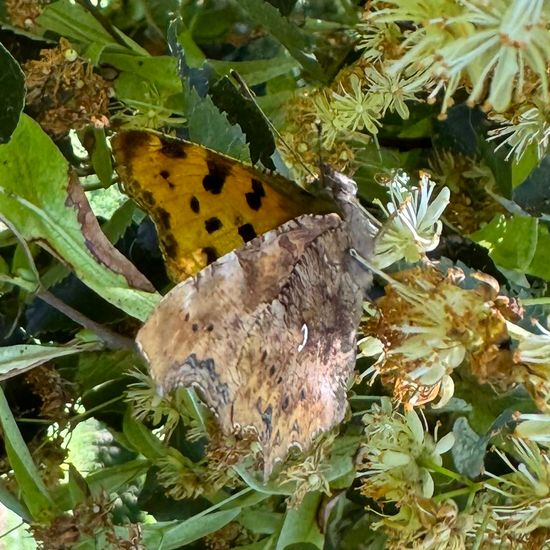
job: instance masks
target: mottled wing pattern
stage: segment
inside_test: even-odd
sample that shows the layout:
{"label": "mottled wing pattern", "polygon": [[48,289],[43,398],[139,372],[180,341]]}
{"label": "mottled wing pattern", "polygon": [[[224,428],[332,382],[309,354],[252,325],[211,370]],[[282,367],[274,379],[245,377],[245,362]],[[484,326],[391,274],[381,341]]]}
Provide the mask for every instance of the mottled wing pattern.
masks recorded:
{"label": "mottled wing pattern", "polygon": [[169,276],[176,282],[183,280],[230,251],[240,247],[260,235],[304,213],[324,213],[330,211],[325,203],[315,200],[310,194],[284,178],[263,172],[195,144],[151,132],[134,130],[117,133],[112,142],[118,172],[128,194],[134,198],[151,217],[156,225]]}
{"label": "mottled wing pattern", "polygon": [[166,392],[180,385],[198,387],[207,403],[217,415],[222,430],[227,434],[251,428],[256,431],[264,453],[264,473],[268,477],[275,462],[284,459],[291,445],[307,450],[317,433],[329,429],[342,420],[346,408],[345,387],[355,361],[355,337],[360,315],[363,291],[349,275],[348,227],[337,214],[301,216],[252,241],[242,248],[223,257],[195,276],[181,283],[167,294],[138,334],[137,342],[150,364],[153,377]]}

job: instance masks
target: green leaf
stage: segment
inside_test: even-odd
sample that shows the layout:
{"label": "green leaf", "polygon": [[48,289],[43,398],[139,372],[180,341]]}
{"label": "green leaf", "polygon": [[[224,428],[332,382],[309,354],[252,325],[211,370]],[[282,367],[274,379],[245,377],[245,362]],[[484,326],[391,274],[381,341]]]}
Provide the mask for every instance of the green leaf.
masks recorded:
{"label": "green leaf", "polygon": [[8,141],[17,126],[19,118],[23,109],[25,101],[25,86],[24,75],[19,65],[4,46],[0,43],[0,95],[2,98],[0,105],[0,144]]}
{"label": "green leaf", "polygon": [[533,144],[532,146],[528,147],[518,162],[512,162],[511,169],[512,187],[514,190],[524,182],[526,181],[529,176],[537,166],[539,162],[537,151],[537,145]]}
{"label": "green leaf", "polygon": [[252,99],[241,94],[227,77],[223,77],[211,88],[210,93],[213,101],[217,107],[227,113],[228,119],[233,125],[238,124],[246,135],[246,139],[250,150],[250,157],[253,164],[261,161],[264,167],[275,170],[271,157],[275,150],[275,141],[271,130],[258,106]]}
{"label": "green leaf", "polygon": [[101,59],[102,63],[106,63],[116,68],[121,71],[136,75],[141,79],[147,80],[154,84],[160,95],[166,96],[182,92],[182,83],[178,77],[177,68],[177,61],[174,57],[168,56],[155,56],[153,57],[148,55],[138,56],[132,54],[118,53],[104,53]]}
{"label": "green leaf", "polygon": [[206,147],[212,149],[235,159],[250,163],[250,156],[244,133],[238,125],[231,125],[225,113],[221,113],[209,96],[203,98],[192,88],[187,95],[187,113],[189,137],[192,142],[200,143]]}
{"label": "green leaf", "polygon": [[117,379],[136,365],[136,354],[125,350],[118,350],[116,351],[109,351],[95,352],[84,354],[79,357],[78,369],[75,378],[76,383],[80,386],[80,390],[81,394],[105,383]]}
{"label": "green leaf", "polygon": [[91,155],[91,159],[93,167],[101,183],[105,187],[109,187],[112,182],[112,178],[113,170],[111,153],[107,143],[105,132],[103,128],[92,128],[94,143]]}
{"label": "green leaf", "polygon": [[486,449],[490,437],[484,436],[479,436],[470,426],[466,417],[459,417],[455,422],[453,426],[453,433],[455,437],[455,442],[452,448],[452,453],[454,464],[458,472],[471,478],[476,478],[481,472],[483,468]]}
{"label": "green leaf", "polygon": [[299,65],[295,59],[287,55],[283,55],[268,59],[246,61],[236,61],[208,60],[208,64],[212,66],[219,75],[228,75],[232,69],[237,72],[249,86],[253,86],[264,83],[270,80],[295,70]]}
{"label": "green leaf", "polygon": [[146,548],[156,548],[164,550],[174,550],[191,543],[203,537],[220,529],[235,519],[240,513],[240,508],[226,510],[215,512],[205,515],[198,514],[191,518],[182,522],[161,522],[154,524],[147,524],[143,526],[143,543]]}
{"label": "green leaf", "polygon": [[144,424],[133,417],[130,409],[127,409],[123,421],[123,433],[127,441],[132,447],[132,449],[149,459],[154,463],[154,461],[166,455],[166,449],[159,440]]}
{"label": "green leaf", "polygon": [[120,51],[132,51],[138,54],[147,55],[147,51],[115,28],[116,36],[112,36],[101,24],[98,20],[79,4],[73,3],[69,0],[59,0],[51,4],[47,5],[36,21],[43,31],[51,31],[68,39],[74,43],[80,44],[88,48],[88,55],[95,64],[98,60],[101,53],[105,47]]}
{"label": "green leaf", "polygon": [[489,254],[496,264],[507,269],[527,272],[536,251],[538,235],[538,220],[532,217],[516,215],[508,219],[503,215],[498,215],[487,225],[470,236],[474,240],[489,250]]}
{"label": "green leaf", "polygon": [[531,275],[550,280],[550,264],[548,260],[548,252],[550,245],[550,236],[548,228],[536,218],[527,216],[516,216],[509,218],[501,215],[494,218],[489,224],[469,237],[489,249],[489,254],[495,263],[501,268]]}
{"label": "green leaf", "polygon": [[93,495],[97,495],[104,491],[111,493],[117,492],[121,488],[125,486],[135,479],[145,474],[150,466],[150,461],[142,459],[135,459],[122,464],[102,469],[87,476],[86,481]]}
{"label": "green leaf", "polygon": [[44,345],[17,345],[0,347],[0,380],[4,380],[20,374],[53,359],[86,351],[96,350],[99,344],[97,343],[73,343],[62,346]]}
{"label": "green leaf", "polygon": [[6,451],[10,466],[12,467],[24,500],[34,521],[46,521],[59,513],[57,506],[52,499],[50,494],[43,482],[19,430],[2,389],[0,387],[0,419]]}
{"label": "green leaf", "polygon": [[550,265],[548,253],[550,250],[550,235],[548,226],[541,223],[538,226],[537,243],[536,250],[526,271],[527,273],[544,279],[550,281]]}
{"label": "green leaf", "polygon": [[280,531],[284,518],[283,514],[272,511],[251,509],[242,512],[239,518],[239,523],[246,529],[256,534],[272,534]]}
{"label": "green leaf", "polygon": [[300,64],[313,78],[321,82],[325,82],[327,77],[325,73],[312,52],[308,51],[309,47],[307,35],[297,26],[292,23],[270,4],[262,0],[239,0],[238,5],[246,16],[254,21],[256,24],[264,26],[275,39],[277,39]]}
{"label": "green leaf", "polygon": [[[110,269],[91,252],[98,254],[88,236],[84,236],[83,231],[87,228],[94,232],[95,227],[84,225],[96,219],[87,215],[82,220],[73,198],[69,194],[69,178],[67,162],[58,149],[35,121],[23,115],[9,143],[0,146],[0,214],[18,229],[23,238],[29,241],[36,241],[43,247],[64,260],[82,281],[108,301],[134,317],[145,320],[160,298],[157,293],[131,288],[127,278],[131,272],[141,280],[145,280],[132,264],[118,253],[113,256],[119,264]],[[97,227],[98,238],[104,236]]]}
{"label": "green leaf", "polygon": [[14,495],[8,488],[5,480],[3,478],[0,482],[0,503],[6,508],[7,508],[16,514],[23,520],[28,522],[32,520],[32,518],[27,507],[17,498]]}
{"label": "green leaf", "polygon": [[320,493],[308,493],[297,508],[287,509],[284,522],[277,543],[276,550],[283,550],[289,546],[295,544],[304,544],[308,543],[321,550],[324,545],[324,537],[319,528],[317,521],[317,514],[322,498]]}

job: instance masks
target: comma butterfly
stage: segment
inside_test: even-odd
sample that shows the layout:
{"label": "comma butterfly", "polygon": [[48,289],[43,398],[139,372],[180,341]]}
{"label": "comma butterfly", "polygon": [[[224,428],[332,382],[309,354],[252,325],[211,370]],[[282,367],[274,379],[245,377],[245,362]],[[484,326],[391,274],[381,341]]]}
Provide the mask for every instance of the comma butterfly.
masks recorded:
{"label": "comma butterfly", "polygon": [[356,355],[356,334],[364,299],[372,275],[349,253],[352,248],[365,258],[372,254],[373,228],[356,198],[357,187],[354,181],[325,167],[323,181],[332,201],[332,212],[327,211],[326,201],[319,201],[293,183],[281,178],[267,177],[256,170],[196,145],[151,133],[131,131],[118,134],[113,144],[123,182],[155,220],[172,276],[181,279],[193,273],[167,293],[137,335],[138,346],[149,363],[153,378],[165,393],[179,386],[195,386],[216,416],[224,434],[255,433],[263,450],[265,478],[269,477],[275,463],[284,460],[291,446],[307,451],[316,435],[333,427],[343,419],[346,408],[346,386],[352,374]]}

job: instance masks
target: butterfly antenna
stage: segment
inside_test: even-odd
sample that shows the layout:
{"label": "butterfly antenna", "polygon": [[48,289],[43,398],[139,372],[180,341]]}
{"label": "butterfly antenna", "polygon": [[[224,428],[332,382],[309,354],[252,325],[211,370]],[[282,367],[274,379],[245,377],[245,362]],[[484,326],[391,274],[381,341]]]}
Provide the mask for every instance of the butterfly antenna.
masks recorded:
{"label": "butterfly antenna", "polygon": [[252,101],[271,130],[290,155],[294,157],[298,162],[311,176],[316,177],[315,175],[305,163],[302,157],[287,143],[257,102],[255,94],[249,87],[237,71],[231,69],[230,72],[231,77],[236,81],[242,95]]}

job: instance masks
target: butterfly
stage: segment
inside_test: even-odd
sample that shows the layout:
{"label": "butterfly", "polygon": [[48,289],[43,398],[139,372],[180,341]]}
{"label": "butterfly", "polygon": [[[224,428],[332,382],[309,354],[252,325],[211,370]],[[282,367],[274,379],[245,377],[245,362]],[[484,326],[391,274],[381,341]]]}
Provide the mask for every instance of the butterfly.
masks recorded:
{"label": "butterfly", "polygon": [[[215,415],[223,434],[254,434],[262,448],[265,480],[270,476],[275,465],[283,461],[292,447],[307,451],[317,435],[341,423],[346,411],[346,389],[355,365],[357,327],[372,274],[355,258],[372,256],[373,227],[357,199],[357,186],[352,179],[323,166],[322,183],[333,210],[316,214],[314,208],[326,208],[327,200],[319,200],[287,180],[271,177],[200,146],[146,132],[131,132],[119,135],[113,144],[121,176],[156,222],[167,259],[172,262],[172,273],[189,275],[166,294],[137,335],[136,341],[160,389],[167,393],[180,386],[194,386]],[[185,228],[187,223],[189,238],[171,244],[167,226]],[[234,250],[219,253],[236,241],[247,224],[254,228]],[[209,222],[214,216],[222,225],[217,231],[209,231]],[[211,195],[223,199],[216,207]],[[206,248],[216,248],[210,259]],[[195,198],[199,203],[199,213],[193,206]]]}

